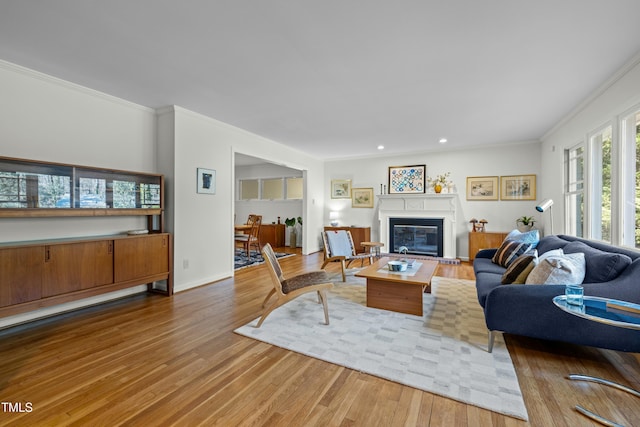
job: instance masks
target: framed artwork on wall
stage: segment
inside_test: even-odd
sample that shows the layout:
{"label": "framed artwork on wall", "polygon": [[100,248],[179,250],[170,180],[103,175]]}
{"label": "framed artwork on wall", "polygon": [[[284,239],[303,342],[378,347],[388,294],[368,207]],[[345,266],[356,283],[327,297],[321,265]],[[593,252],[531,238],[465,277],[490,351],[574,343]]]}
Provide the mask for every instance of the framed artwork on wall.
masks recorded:
{"label": "framed artwork on wall", "polygon": [[206,194],[216,194],[216,171],[211,169],[201,168],[197,168],[197,193]]}
{"label": "framed artwork on wall", "polygon": [[501,196],[502,200],[536,200],[536,174],[532,175],[500,176]]}
{"label": "framed artwork on wall", "polygon": [[331,181],[331,199],[347,199],[351,198],[351,180],[343,180],[337,179]]}
{"label": "framed artwork on wall", "polygon": [[401,194],[424,193],[425,189],[426,165],[414,165],[410,166],[393,166],[389,167],[389,194]]}
{"label": "framed artwork on wall", "polygon": [[467,177],[466,184],[466,200],[499,200],[499,176],[482,176],[480,177]]}
{"label": "framed artwork on wall", "polygon": [[373,197],[373,188],[352,188],[352,208],[374,208]]}

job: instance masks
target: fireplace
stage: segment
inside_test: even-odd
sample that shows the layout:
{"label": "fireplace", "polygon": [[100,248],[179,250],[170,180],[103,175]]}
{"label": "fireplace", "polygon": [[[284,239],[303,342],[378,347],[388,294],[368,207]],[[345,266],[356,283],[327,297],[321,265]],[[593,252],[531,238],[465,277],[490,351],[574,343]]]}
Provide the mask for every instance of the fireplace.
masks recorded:
{"label": "fireplace", "polygon": [[389,219],[389,244],[390,252],[396,253],[400,252],[400,247],[406,247],[409,254],[434,256],[442,257],[444,248],[443,229],[443,219],[439,218],[411,218],[403,217],[395,218],[393,217]]}
{"label": "fireplace", "polygon": [[[433,239],[437,237],[439,249],[436,255],[445,258],[456,259],[457,220],[457,194],[450,193],[448,194],[405,194],[378,195],[379,205],[378,213],[379,223],[379,232],[378,237],[383,245],[383,250],[390,252],[397,252],[399,245],[395,241],[391,243],[391,219],[401,219],[404,225],[413,226],[422,226],[424,225],[407,222],[412,219],[429,220],[439,220],[440,231],[434,234],[430,228],[424,229],[416,229],[416,237],[427,242],[425,246],[429,246]],[[426,224],[428,228],[434,224]],[[406,229],[407,235],[410,229]],[[426,248],[418,248],[419,251]],[[429,247],[427,251],[432,251]]]}

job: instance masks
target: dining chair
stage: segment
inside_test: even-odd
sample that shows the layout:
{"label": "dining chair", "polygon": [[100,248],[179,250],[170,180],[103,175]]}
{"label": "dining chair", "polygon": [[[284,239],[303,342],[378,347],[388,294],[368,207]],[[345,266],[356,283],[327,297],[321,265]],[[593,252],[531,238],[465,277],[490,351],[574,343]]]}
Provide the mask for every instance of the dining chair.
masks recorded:
{"label": "dining chair", "polygon": [[[325,320],[325,324],[329,325],[329,317],[326,291],[334,286],[330,281],[328,274],[324,271],[314,271],[297,275],[290,278],[286,279],[271,245],[268,242],[262,249],[262,254],[269,271],[273,286],[263,302],[262,306],[265,310],[257,324],[256,329],[260,327],[268,315],[274,310],[299,296],[309,292],[317,292],[318,298],[318,302],[323,305]],[[267,304],[274,295],[275,297],[267,307]]]}
{"label": "dining chair", "polygon": [[250,249],[253,244],[256,248],[257,252],[260,252],[261,247],[259,237],[262,219],[261,215],[250,214],[249,216],[248,223],[251,227],[248,233],[244,234],[240,234],[236,235],[234,239],[236,243],[242,244],[244,248],[246,256],[249,257],[250,255]]}

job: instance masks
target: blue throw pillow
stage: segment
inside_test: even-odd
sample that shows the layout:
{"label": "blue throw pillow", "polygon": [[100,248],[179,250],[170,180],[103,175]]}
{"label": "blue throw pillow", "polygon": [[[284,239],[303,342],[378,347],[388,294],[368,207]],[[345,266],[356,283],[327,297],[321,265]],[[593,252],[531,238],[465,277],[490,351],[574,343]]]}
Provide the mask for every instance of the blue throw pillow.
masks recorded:
{"label": "blue throw pillow", "polygon": [[540,240],[539,231],[536,229],[525,232],[521,232],[515,228],[506,236],[505,240],[509,240],[522,242],[530,244],[532,248],[536,248]]}

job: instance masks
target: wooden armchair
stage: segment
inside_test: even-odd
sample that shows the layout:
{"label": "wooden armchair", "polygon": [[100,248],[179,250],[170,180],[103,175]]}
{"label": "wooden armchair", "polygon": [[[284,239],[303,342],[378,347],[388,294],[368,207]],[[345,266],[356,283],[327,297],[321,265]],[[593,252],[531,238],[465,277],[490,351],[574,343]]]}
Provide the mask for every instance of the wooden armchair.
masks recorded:
{"label": "wooden armchair", "polygon": [[324,310],[325,324],[329,324],[328,308],[326,291],[334,286],[329,280],[325,271],[315,271],[298,275],[289,279],[285,279],[280,265],[270,244],[268,242],[262,249],[262,253],[269,271],[273,283],[273,287],[262,303],[263,309],[274,294],[276,297],[266,308],[261,317],[256,327],[259,328],[265,319],[273,310],[282,305],[305,293],[316,291],[318,295],[318,302],[322,303]]}
{"label": "wooden armchair", "polygon": [[367,258],[371,260],[372,254],[367,253],[357,254],[350,231],[346,230],[331,230],[322,232],[325,259],[321,267],[323,269],[331,262],[341,262],[342,281],[346,282],[345,270],[353,261],[358,259],[363,260]]}

